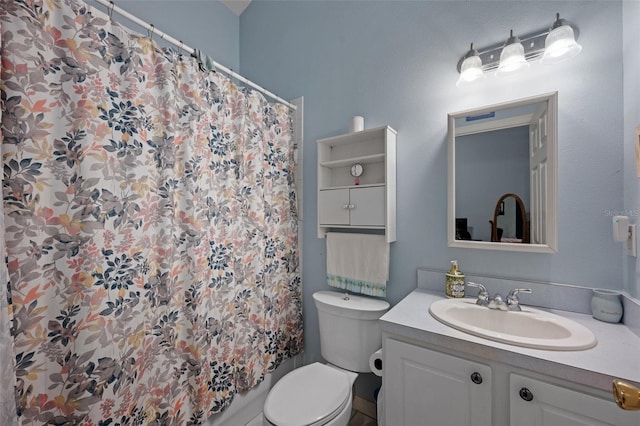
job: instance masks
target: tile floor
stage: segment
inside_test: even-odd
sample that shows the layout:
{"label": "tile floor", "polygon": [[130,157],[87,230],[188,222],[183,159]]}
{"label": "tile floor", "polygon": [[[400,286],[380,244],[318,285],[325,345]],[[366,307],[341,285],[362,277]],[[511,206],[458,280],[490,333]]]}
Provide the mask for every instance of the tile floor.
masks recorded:
{"label": "tile floor", "polygon": [[352,416],[347,426],[377,426],[377,422],[376,419],[372,418],[361,412],[354,410]]}

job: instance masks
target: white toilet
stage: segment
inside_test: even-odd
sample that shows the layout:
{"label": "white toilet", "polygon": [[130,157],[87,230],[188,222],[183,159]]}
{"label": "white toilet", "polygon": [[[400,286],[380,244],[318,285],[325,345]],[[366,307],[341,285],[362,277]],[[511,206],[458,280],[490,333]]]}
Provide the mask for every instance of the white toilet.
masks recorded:
{"label": "white toilet", "polygon": [[269,393],[266,399],[263,412],[265,425],[288,426],[347,426],[350,417],[352,405],[352,386],[359,372],[371,372],[369,365],[369,356],[381,347],[381,334],[378,320],[389,308],[388,302],[364,296],[348,295],[332,291],[322,291],[312,294],[318,311],[322,356],[329,364],[315,363],[296,369],[279,380]]}

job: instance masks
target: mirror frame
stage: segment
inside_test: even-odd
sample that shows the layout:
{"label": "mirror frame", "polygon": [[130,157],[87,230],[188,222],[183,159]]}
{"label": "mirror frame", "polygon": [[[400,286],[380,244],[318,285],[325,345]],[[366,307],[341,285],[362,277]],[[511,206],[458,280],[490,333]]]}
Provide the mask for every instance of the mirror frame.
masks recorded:
{"label": "mirror frame", "polygon": [[[447,234],[449,247],[525,252],[552,253],[557,253],[558,249],[557,220],[557,125],[558,121],[557,116],[558,105],[557,92],[545,94],[491,105],[448,114],[448,211]],[[509,109],[543,102],[547,102],[548,112],[548,133],[547,146],[549,154],[547,165],[547,188],[546,211],[544,217],[547,226],[545,238],[546,244],[530,244],[459,240],[455,239],[455,220],[456,216],[455,203],[455,144],[456,132],[455,125],[456,119],[472,115],[481,115],[500,110]],[[474,125],[465,130],[464,134],[470,134],[503,129],[526,125],[530,123],[521,117],[512,117]]]}

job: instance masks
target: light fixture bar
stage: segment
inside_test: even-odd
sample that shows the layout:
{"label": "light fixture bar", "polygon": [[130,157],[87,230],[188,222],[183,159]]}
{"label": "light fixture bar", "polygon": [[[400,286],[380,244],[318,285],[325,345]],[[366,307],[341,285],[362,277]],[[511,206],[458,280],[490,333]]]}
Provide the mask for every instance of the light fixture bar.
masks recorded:
{"label": "light fixture bar", "polygon": [[[550,28],[544,29],[526,34],[522,36],[518,36],[524,48],[525,57],[527,61],[532,61],[538,59],[543,55],[545,48],[545,41],[547,36],[550,32]],[[500,56],[501,52],[504,47],[504,41],[482,49],[477,49],[479,55],[482,61],[482,70],[485,71],[497,70],[500,60]],[[565,21],[566,24],[571,26],[574,32],[577,41],[580,32],[577,27],[572,24]],[[459,61],[457,65],[458,72],[461,72],[461,66],[466,56],[465,54]]]}

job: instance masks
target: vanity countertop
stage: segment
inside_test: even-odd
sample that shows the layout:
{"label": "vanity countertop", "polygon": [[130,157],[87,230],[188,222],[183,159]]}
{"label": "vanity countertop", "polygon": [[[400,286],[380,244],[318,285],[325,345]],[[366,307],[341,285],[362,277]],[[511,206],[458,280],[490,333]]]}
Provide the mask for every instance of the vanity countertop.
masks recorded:
{"label": "vanity countertop", "polygon": [[433,318],[429,312],[429,307],[433,302],[443,299],[444,295],[420,289],[416,289],[397,304],[380,319],[383,333],[396,335],[419,342],[448,349],[469,357],[493,361],[536,372],[610,392],[613,379],[620,379],[640,387],[640,338],[622,324],[611,324],[594,319],[591,315],[549,309],[545,310],[573,320],[589,328],[596,336],[598,343],[594,348],[578,351],[559,351],[534,349],[506,344],[475,336],[452,328]]}

